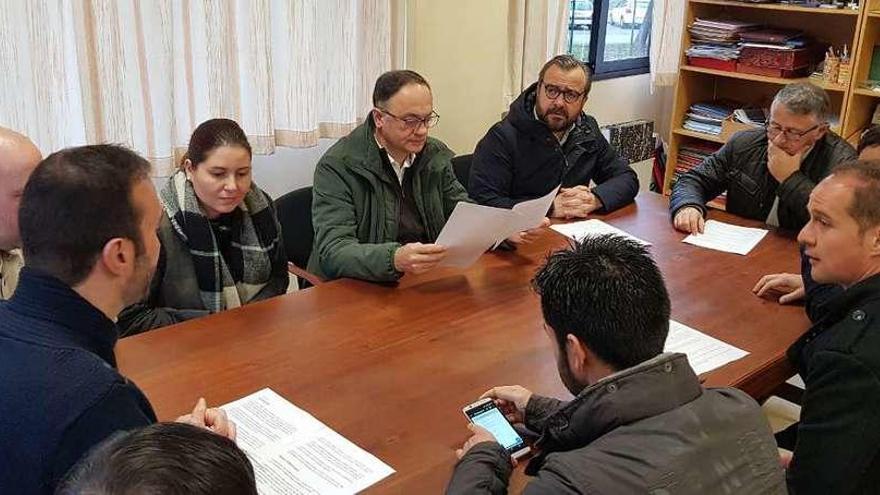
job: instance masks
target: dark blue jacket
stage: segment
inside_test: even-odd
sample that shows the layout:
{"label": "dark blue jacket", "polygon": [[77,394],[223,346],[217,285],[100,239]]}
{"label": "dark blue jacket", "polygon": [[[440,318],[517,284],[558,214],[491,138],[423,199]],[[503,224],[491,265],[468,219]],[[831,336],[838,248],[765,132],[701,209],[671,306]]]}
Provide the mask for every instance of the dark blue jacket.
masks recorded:
{"label": "dark blue jacket", "polygon": [[471,198],[479,204],[511,209],[516,203],[543,196],[560,184],[564,187],[587,185],[593,180],[597,185],[592,191],[604,204],[603,212],[612,211],[632,202],[638,191],[638,180],[636,174],[602,135],[595,119],[583,113],[575,124],[564,144],[560,144],[548,127],[534,116],[537,84],[533,84],[512,103],[507,116],[492,127],[476,147],[469,176],[468,191]]}
{"label": "dark blue jacket", "polygon": [[101,312],[60,281],[26,267],[22,271],[18,287],[9,302],[0,306],[0,444],[0,493],[17,495],[52,493],[56,485],[74,463],[89,449],[116,431],[135,428],[155,422],[156,417],[147,399],[137,387],[117,372],[114,349],[117,338],[117,327]]}

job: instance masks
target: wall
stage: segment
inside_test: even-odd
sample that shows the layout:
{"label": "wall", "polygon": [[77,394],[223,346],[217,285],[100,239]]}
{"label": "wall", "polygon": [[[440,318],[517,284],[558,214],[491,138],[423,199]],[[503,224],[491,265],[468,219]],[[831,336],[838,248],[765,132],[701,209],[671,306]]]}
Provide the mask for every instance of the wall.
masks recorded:
{"label": "wall", "polygon": [[[459,154],[470,153],[489,127],[500,119],[506,105],[503,100],[507,43],[508,0],[406,0],[407,43],[406,66],[422,73],[433,87],[435,109],[441,116],[440,123],[430,132]],[[667,127],[663,99],[650,95],[648,74],[594,82],[585,110],[603,124],[639,119],[655,119],[655,128],[661,131]],[[273,197],[300,187],[311,185],[315,163],[335,140],[322,140],[317,147],[302,149],[278,148],[274,155],[254,157],[254,174],[256,182]],[[648,176],[645,165],[635,165],[640,177]]]}
{"label": "wall", "polygon": [[432,133],[459,154],[470,153],[489,126],[499,120],[504,107],[503,92],[507,35],[507,0],[407,0],[407,66],[425,76],[432,85],[435,109],[442,119]]}

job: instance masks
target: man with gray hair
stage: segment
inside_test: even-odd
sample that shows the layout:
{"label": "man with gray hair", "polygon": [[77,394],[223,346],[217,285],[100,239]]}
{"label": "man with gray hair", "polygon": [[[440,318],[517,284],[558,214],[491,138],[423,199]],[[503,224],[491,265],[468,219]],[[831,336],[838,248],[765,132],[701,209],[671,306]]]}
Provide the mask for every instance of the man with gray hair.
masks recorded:
{"label": "man with gray hair", "polygon": [[12,130],[0,127],[0,300],[5,300],[10,298],[16,287],[23,261],[20,250],[21,243],[18,224],[19,202],[27,179],[42,158],[39,150],[28,138]]}
{"label": "man with gray hair", "polygon": [[768,127],[738,132],[718,151],[704,160],[701,164],[679,178],[673,189],[670,201],[670,210],[675,229],[698,234],[703,231],[707,202],[727,190],[727,211],[746,218],[764,221],[770,225],[792,230],[801,229],[807,222],[809,217],[806,207],[811,191],[837,164],[856,158],[856,152],[844,139],[830,131],[827,119],[830,105],[828,95],[823,89],[808,83],[792,83],[783,88],[773,99]]}

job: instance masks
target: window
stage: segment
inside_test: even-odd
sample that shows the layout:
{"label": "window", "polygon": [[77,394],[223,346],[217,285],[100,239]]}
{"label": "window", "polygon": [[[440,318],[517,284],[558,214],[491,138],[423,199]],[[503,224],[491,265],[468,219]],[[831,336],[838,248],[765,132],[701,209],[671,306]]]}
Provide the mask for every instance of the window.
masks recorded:
{"label": "window", "polygon": [[571,0],[568,27],[568,52],[594,67],[595,79],[605,79],[648,72],[648,55],[652,20],[653,0]]}

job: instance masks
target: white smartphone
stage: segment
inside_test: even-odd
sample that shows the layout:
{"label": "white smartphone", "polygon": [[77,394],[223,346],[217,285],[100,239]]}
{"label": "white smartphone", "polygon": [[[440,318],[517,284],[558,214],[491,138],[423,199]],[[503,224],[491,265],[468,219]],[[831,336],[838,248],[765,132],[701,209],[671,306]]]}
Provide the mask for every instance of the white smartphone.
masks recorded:
{"label": "white smartphone", "polygon": [[485,398],[465,406],[462,410],[466,417],[472,422],[488,430],[515,460],[529,452],[529,448],[491,398]]}

